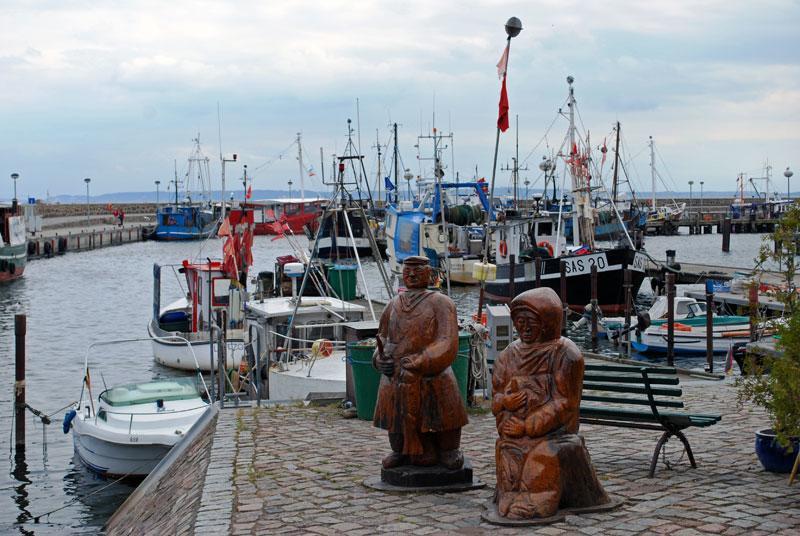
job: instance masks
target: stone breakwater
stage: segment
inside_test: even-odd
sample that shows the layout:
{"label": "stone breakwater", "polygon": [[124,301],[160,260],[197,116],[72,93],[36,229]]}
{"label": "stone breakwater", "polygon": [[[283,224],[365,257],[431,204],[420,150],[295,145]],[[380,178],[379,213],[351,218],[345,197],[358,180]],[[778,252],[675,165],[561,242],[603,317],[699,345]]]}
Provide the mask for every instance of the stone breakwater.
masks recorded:
{"label": "stone breakwater", "polygon": [[[120,209],[124,211],[126,215],[143,214],[155,214],[156,204],[152,203],[114,203],[111,210],[108,209],[108,204],[94,203],[90,203],[88,207],[90,215],[107,215],[113,218],[113,209]],[[62,217],[76,217],[85,216],[87,212],[87,204],[64,204],[40,203],[36,204],[38,213],[43,219]]]}

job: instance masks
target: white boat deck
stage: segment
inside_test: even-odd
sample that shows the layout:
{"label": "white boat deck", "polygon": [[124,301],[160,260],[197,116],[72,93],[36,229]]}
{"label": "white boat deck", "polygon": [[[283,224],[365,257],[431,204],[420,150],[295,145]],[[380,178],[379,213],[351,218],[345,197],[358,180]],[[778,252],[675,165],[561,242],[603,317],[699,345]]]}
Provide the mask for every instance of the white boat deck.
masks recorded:
{"label": "white boat deck", "polygon": [[[297,315],[322,314],[334,312],[339,313],[354,313],[367,311],[364,306],[329,297],[303,297],[297,311]],[[293,315],[295,310],[295,304],[292,298],[288,297],[266,299],[262,301],[251,301],[246,303],[246,311],[265,318],[287,317]]]}

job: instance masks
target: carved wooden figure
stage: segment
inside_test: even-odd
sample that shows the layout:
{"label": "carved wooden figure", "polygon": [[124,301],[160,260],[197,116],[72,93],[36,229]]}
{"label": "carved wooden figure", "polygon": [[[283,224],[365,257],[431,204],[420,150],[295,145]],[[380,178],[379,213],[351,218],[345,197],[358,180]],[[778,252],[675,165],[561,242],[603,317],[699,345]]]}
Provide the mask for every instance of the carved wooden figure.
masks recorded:
{"label": "carved wooden figure", "polygon": [[387,430],[392,451],[382,462],[384,470],[404,465],[430,466],[440,465],[447,469],[460,469],[465,462],[460,447],[461,429],[468,421],[465,409],[451,365],[456,358],[458,350],[458,326],[455,305],[451,299],[441,293],[427,290],[432,272],[426,257],[409,257],[403,263],[403,278],[407,291],[393,298],[381,315],[378,336],[378,348],[373,358],[373,365],[382,375],[374,417],[374,425]]}
{"label": "carved wooden figure", "polygon": [[495,363],[492,380],[493,392],[492,410],[495,416],[499,437],[496,442],[496,462],[497,482],[495,500],[498,515],[511,519],[547,518],[555,515],[560,508],[582,508],[608,503],[609,499],[598,480],[582,438],[578,435],[580,402],[584,370],[583,356],[574,343],[560,335],[562,314],[560,299],[551,288],[539,288],[519,294],[511,303],[511,316],[519,338],[502,352]]}

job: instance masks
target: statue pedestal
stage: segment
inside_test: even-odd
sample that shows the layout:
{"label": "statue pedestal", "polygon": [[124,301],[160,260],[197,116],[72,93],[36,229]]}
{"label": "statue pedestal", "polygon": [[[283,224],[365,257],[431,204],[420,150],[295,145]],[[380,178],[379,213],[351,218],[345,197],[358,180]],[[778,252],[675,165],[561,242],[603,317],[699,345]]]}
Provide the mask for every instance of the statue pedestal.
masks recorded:
{"label": "statue pedestal", "polygon": [[519,527],[546,525],[563,521],[567,515],[576,515],[605,512],[615,509],[622,505],[624,501],[616,497],[609,497],[609,502],[602,504],[593,506],[564,508],[559,510],[552,516],[545,518],[514,519],[503,517],[498,513],[496,504],[492,500],[487,503],[486,509],[481,515],[482,520],[491,524],[500,526]]}
{"label": "statue pedestal", "polygon": [[381,477],[372,477],[364,481],[364,485],[370,488],[382,491],[405,492],[433,491],[448,492],[457,492],[483,488],[486,485],[474,477],[472,467],[469,461],[465,459],[463,466],[457,470],[448,469],[440,465],[426,467],[410,465],[405,465],[389,469],[381,469]]}

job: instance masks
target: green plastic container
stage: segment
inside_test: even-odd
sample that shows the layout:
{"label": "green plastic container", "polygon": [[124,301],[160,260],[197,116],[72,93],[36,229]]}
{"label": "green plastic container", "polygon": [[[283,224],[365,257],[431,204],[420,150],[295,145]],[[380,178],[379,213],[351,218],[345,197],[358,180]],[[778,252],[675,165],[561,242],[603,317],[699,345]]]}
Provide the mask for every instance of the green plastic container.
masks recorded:
{"label": "green plastic container", "polygon": [[466,405],[467,402],[467,387],[469,374],[470,354],[470,345],[471,333],[462,330],[459,334],[459,344],[457,357],[451,366],[457,380],[462,399]]}
{"label": "green plastic container", "polygon": [[334,264],[329,267],[327,277],[329,283],[339,299],[346,301],[356,299],[357,267],[353,265],[346,265]]}
{"label": "green plastic container", "polygon": [[374,415],[381,375],[372,365],[372,357],[376,347],[372,345],[363,344],[359,342],[347,344],[347,356],[352,368],[355,392],[357,415],[359,419],[371,421]]}

